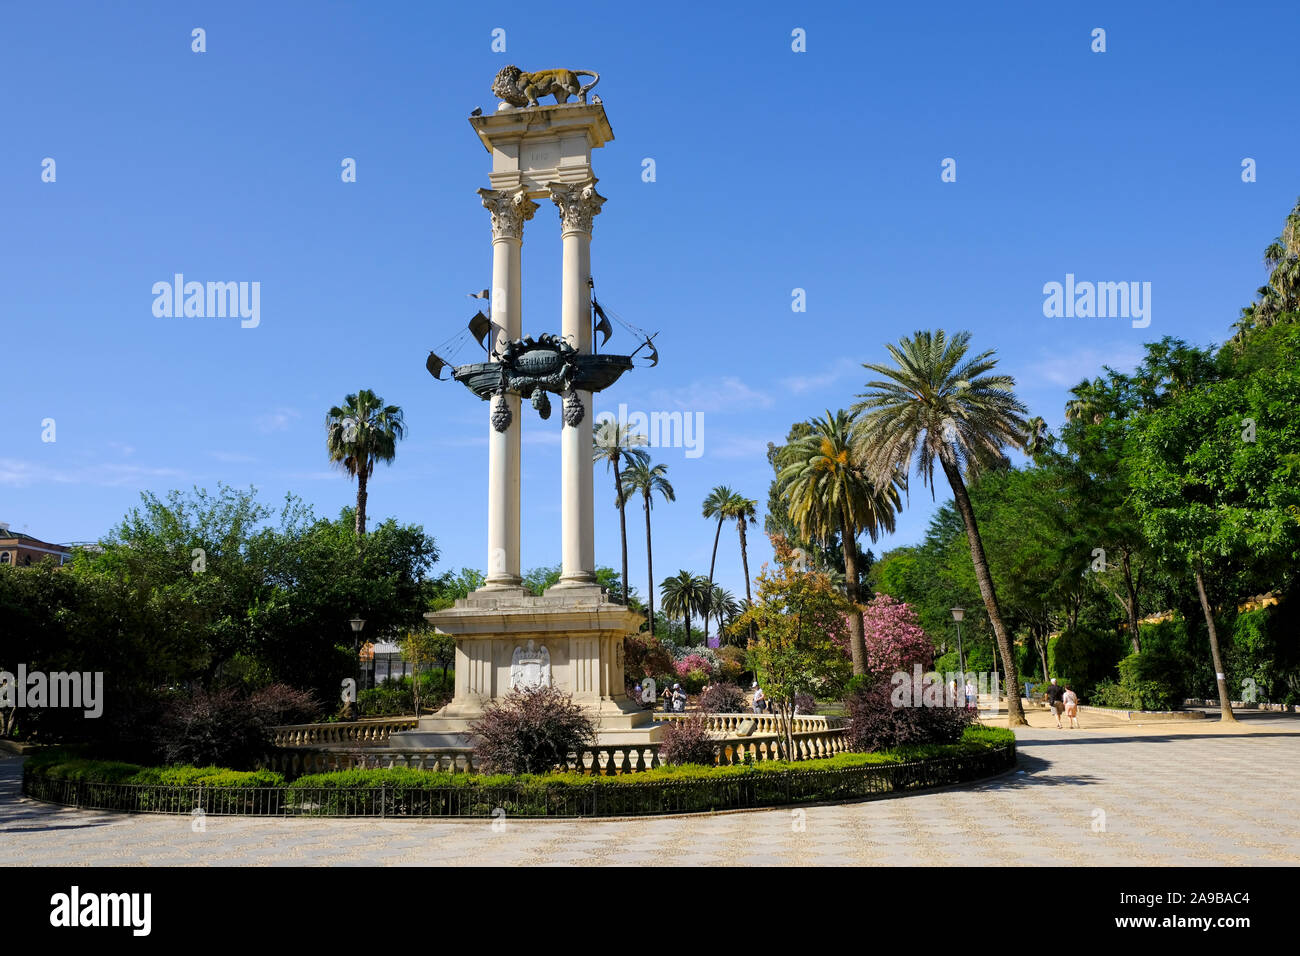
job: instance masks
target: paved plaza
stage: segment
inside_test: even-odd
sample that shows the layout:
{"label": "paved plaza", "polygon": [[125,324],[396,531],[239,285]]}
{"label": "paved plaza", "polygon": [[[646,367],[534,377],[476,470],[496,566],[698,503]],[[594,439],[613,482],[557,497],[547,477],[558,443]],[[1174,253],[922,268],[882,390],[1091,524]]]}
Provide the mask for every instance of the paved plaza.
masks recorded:
{"label": "paved plaza", "polygon": [[1300,718],[1247,713],[1237,728],[1224,728],[1215,720],[1140,726],[1084,713],[1085,730],[1058,731],[1045,713],[1033,713],[1031,728],[1019,730],[1020,768],[980,784],[854,804],[693,816],[612,820],[491,822],[358,819],[326,820],[208,817],[206,832],[192,832],[189,817],[122,814],[51,807],[19,796],[20,758],[0,757],[0,865],[572,865],[910,865],[1076,864],[1081,865],[1271,865],[1300,863],[1300,815],[1295,814],[1291,772],[1300,762]]}

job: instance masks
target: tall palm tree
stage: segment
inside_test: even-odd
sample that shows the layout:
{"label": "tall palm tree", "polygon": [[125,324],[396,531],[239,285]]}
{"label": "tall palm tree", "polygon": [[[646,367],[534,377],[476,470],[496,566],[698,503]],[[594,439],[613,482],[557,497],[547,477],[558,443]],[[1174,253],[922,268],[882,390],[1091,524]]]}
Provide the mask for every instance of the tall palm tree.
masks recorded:
{"label": "tall palm tree", "polygon": [[690,647],[690,619],[693,613],[706,613],[703,609],[708,607],[710,586],[704,577],[682,570],[677,575],[665,579],[661,584],[663,609],[666,613],[682,615],[685,627],[686,644]]}
{"label": "tall palm tree", "polygon": [[723,513],[727,519],[735,520],[737,525],[745,585],[746,600],[752,604],[752,592],[747,557],[747,523],[756,520],[757,501],[736,493],[723,505]]}
{"label": "tall palm tree", "polygon": [[1025,725],[1010,635],[1003,621],[973,509],[962,474],[978,477],[985,469],[1006,463],[1005,446],[1021,446],[1027,431],[1026,408],[1015,398],[1013,377],[989,374],[998,363],[991,349],[968,359],[970,332],[961,331],[949,338],[944,331],[919,331],[895,345],[886,345],[896,365],[864,363],[864,368],[882,377],[868,382],[853,410],[860,418],[854,436],[855,444],[871,464],[874,474],[888,476],[909,470],[914,462],[924,484],[932,488],[936,460],[946,476],[966,528],[976,579],[996,636],[1006,675],[1009,718],[1011,725]]}
{"label": "tall palm tree", "polygon": [[648,611],[649,633],[653,636],[655,632],[654,611],[654,593],[651,527],[650,517],[653,496],[657,491],[666,501],[675,501],[675,491],[666,477],[667,466],[662,464],[650,465],[648,460],[643,462],[631,462],[623,472],[622,483],[624,498],[630,497],[639,492],[643,497],[646,531],[648,590]]}
{"label": "tall palm tree", "polygon": [[383,400],[367,388],[356,393],[347,395],[342,406],[331,407],[326,417],[327,445],[330,461],[338,464],[349,476],[357,479],[355,531],[359,540],[365,533],[366,519],[367,485],[378,461],[391,464],[395,456],[396,442],[405,437],[404,414],[398,406],[384,404]]}
{"label": "tall palm tree", "polygon": [[644,435],[630,433],[627,428],[615,420],[607,419],[601,422],[593,432],[593,463],[605,462],[613,471],[616,496],[615,504],[619,511],[622,567],[622,601],[625,606],[628,600],[628,568],[625,505],[619,461],[625,459],[630,463],[641,463],[648,460],[648,454],[640,447],[648,443]]}
{"label": "tall palm tree", "polygon": [[860,598],[857,559],[857,536],[865,530],[874,542],[882,530],[893,532],[895,515],[901,506],[899,472],[887,472],[878,484],[870,473],[861,449],[852,443],[853,421],[843,409],[833,413],[828,410],[823,418],[811,421],[811,432],[786,446],[781,456],[777,482],[791,518],[800,534],[808,540],[828,540],[836,531],[840,534],[844,557],[846,594],[855,609],[849,616],[850,643],[854,674],[866,673],[866,654]]}
{"label": "tall palm tree", "polygon": [[[702,516],[706,519],[716,518],[717,522],[708,579],[709,588],[712,587],[716,563],[716,557],[722,526],[727,517],[725,510],[727,503],[737,494],[725,484],[714,487],[702,503]],[[705,643],[708,644],[708,615],[704,618],[705,634]]]}

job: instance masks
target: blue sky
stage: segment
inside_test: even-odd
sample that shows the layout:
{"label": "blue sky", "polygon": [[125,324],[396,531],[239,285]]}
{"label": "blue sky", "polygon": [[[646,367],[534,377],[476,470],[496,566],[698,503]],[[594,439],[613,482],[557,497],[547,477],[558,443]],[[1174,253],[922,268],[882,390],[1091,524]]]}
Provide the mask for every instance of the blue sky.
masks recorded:
{"label": "blue sky", "polygon": [[[0,5],[0,78],[7,93],[0,144],[0,328],[6,396],[0,418],[0,520],[54,542],[99,538],[148,490],[254,484],[270,504],[292,489],[327,516],[351,501],[354,487],[325,460],[323,413],[363,386],[405,408],[411,436],[371,483],[370,514],[421,523],[440,541],[446,568],[486,562],[486,408],[460,387],[430,380],[422,361],[475,311],[464,293],[490,285],[490,229],[474,190],[487,184],[489,158],[465,119],[473,107],[496,108],[489,84],[500,66],[594,68],[616,139],[593,157],[606,205],[596,222],[591,261],[601,300],[634,324],[660,331],[661,365],[627,375],[597,406],[701,413],[706,423],[701,457],[659,448],[680,500],[655,508],[656,572],[707,571],[713,534],[699,507],[710,487],[724,482],[765,504],[770,474],[763,452],[794,421],[851,403],[886,343],[919,328],[971,329],[976,348],[995,348],[1031,412],[1059,424],[1067,388],[1105,363],[1130,368],[1144,342],[1171,333],[1202,344],[1220,340],[1264,276],[1261,254],[1300,192],[1300,132],[1283,102],[1294,81],[1295,5],[1124,4],[834,5],[799,3],[604,5],[566,9],[520,4],[141,3],[124,6],[58,3]],[[558,563],[559,416],[544,424],[525,411],[524,566]],[[260,281],[261,325],[242,329],[237,319],[155,318],[151,287],[179,272],[199,281]],[[1151,282],[1151,326],[1135,330],[1125,318],[1044,318],[1042,286],[1070,273],[1080,280]],[[558,331],[560,239],[549,203],[527,227],[524,249],[524,332]],[[618,526],[609,474],[597,472],[597,560],[618,565]],[[919,540],[934,506],[915,491],[894,535],[874,548]],[[735,532],[725,532],[717,579],[743,594]],[[645,589],[640,512],[629,523],[631,581]],[[764,536],[753,533],[751,568],[771,558]],[[357,183],[340,182],[342,158],[357,159]],[[940,182],[941,160],[957,160],[957,182]],[[206,29],[207,53],[191,52],[192,28]],[[1257,161],[1258,182],[1241,182],[1242,158]],[[807,312],[791,312],[792,289],[806,289]],[[493,28],[506,30],[506,54],[491,52]],[[1095,27],[1106,29],[1106,53],[1090,51]],[[41,182],[43,158],[56,160],[56,182]],[[793,29],[806,30],[807,52],[791,51]],[[645,157],[656,160],[656,182],[641,181]],[[45,418],[56,420],[56,442],[41,441]]]}

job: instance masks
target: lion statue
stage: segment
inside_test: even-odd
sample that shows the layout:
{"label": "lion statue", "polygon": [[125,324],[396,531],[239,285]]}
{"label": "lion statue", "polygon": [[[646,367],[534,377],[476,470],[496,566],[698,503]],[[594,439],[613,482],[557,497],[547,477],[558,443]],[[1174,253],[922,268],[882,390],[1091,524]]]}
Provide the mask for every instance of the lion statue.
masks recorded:
{"label": "lion statue", "polygon": [[[554,69],[530,73],[522,71],[514,65],[508,65],[499,71],[492,85],[492,92],[505,102],[517,107],[539,107],[538,97],[554,95],[557,103],[566,103],[570,96],[577,96],[582,103],[587,103],[587,94],[599,81],[599,74],[594,71]],[[583,86],[577,78],[582,75],[595,77],[590,84]]]}

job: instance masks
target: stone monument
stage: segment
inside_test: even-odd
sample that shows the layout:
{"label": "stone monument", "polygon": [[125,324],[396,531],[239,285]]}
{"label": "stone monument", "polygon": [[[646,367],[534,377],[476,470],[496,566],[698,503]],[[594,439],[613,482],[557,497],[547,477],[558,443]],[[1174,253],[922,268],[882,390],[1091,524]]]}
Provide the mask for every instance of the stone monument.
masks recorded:
{"label": "stone monument", "polygon": [[[591,103],[576,77],[591,72],[558,70],[530,74],[507,66],[491,87],[502,100],[495,114],[471,116],[470,123],[492,158],[489,187],[477,191],[490,216],[493,252],[490,319],[479,314],[469,326],[489,353],[488,361],[454,367],[451,375],[488,403],[488,519],[486,584],[450,609],[426,614],[428,621],[456,640],[454,699],[444,708],[419,722],[418,729],[391,735],[390,746],[404,748],[468,746],[468,730],[487,704],[517,688],[551,684],[568,692],[595,720],[600,744],[637,744],[658,741],[662,729],[625,693],[623,639],[639,630],[643,617],[609,598],[595,577],[592,396],[634,366],[630,356],[593,353],[590,247],[594,221],[606,200],[597,192],[590,154],[614,138],[600,98]],[[561,401],[561,578],[541,596],[524,589],[520,573],[520,468],[522,401],[528,399],[544,421],[551,416],[551,393]],[[549,199],[558,211],[562,246],[561,334],[522,338],[521,255],[525,224],[533,221],[541,199]],[[449,364],[431,353],[427,366],[436,379]],[[555,95],[556,104],[539,104],[537,96]]]}

